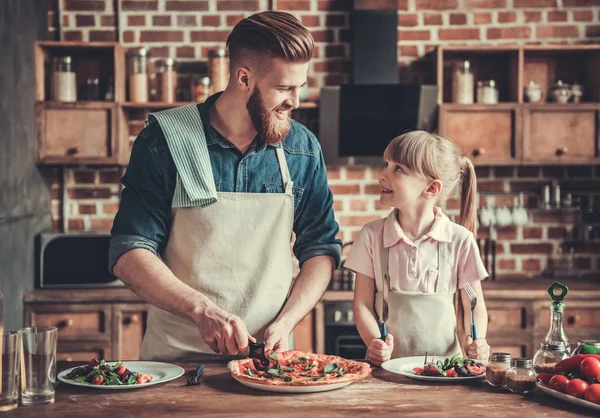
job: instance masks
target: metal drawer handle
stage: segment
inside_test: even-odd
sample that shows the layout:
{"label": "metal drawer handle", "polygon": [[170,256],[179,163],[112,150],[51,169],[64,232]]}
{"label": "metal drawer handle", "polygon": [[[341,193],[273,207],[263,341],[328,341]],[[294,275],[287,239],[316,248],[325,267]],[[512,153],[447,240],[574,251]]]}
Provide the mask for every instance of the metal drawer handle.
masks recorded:
{"label": "metal drawer handle", "polygon": [[556,156],[559,157],[566,155],[568,151],[568,148],[566,147],[561,147],[563,148],[558,148],[556,151]]}
{"label": "metal drawer handle", "polygon": [[570,325],[575,325],[581,318],[579,314],[575,314],[577,315],[570,315],[567,320],[567,323]]}
{"label": "metal drawer handle", "polygon": [[67,149],[66,154],[69,155],[75,155],[79,153],[79,149],[76,147],[71,147]]}
{"label": "metal drawer handle", "polygon": [[485,154],[485,148],[478,148],[474,150],[473,150],[472,154],[474,158],[475,157],[481,156]]}
{"label": "metal drawer handle", "polygon": [[123,323],[126,325],[139,323],[140,321],[140,317],[138,314],[134,314],[130,316],[125,318],[124,319]]}
{"label": "metal drawer handle", "polygon": [[69,318],[68,319],[60,321],[57,326],[57,328],[61,329],[65,328],[72,327],[74,323],[73,319]]}

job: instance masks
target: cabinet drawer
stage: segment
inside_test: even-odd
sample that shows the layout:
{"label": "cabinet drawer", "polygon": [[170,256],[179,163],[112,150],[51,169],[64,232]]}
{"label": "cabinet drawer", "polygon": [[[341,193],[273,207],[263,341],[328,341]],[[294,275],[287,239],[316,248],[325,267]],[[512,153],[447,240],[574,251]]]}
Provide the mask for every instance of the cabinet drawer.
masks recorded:
{"label": "cabinet drawer", "polygon": [[[575,330],[580,329],[593,329],[600,330],[600,305],[596,306],[569,306],[568,303],[564,313],[564,325],[568,335],[569,335],[568,330],[571,329]],[[541,308],[537,317],[537,328],[543,330],[543,329],[548,330],[550,326],[550,310],[546,307],[545,309]],[[591,336],[586,338],[591,339]]]}
{"label": "cabinet drawer", "polygon": [[111,360],[113,360],[110,345],[99,343],[85,343],[81,344],[75,343],[71,343],[67,344],[57,344],[57,361],[71,361],[86,362],[93,358]]}
{"label": "cabinet drawer", "polygon": [[501,329],[509,329],[514,330],[527,328],[527,320],[526,322],[527,315],[526,308],[521,306],[517,306],[513,307],[508,307],[504,308],[500,307],[488,307],[488,329],[492,332]]}
{"label": "cabinet drawer", "polygon": [[64,305],[59,306],[49,305],[37,305],[26,308],[26,322],[28,326],[54,326],[58,328],[58,335],[59,341],[64,340],[91,341],[106,340],[110,340],[110,322],[111,316],[110,307],[99,305],[73,305],[65,307]]}
{"label": "cabinet drawer", "polygon": [[113,335],[115,335],[115,353],[119,360],[138,360],[143,338],[146,329],[148,305],[142,304],[136,304],[134,305],[115,305],[114,310]]}

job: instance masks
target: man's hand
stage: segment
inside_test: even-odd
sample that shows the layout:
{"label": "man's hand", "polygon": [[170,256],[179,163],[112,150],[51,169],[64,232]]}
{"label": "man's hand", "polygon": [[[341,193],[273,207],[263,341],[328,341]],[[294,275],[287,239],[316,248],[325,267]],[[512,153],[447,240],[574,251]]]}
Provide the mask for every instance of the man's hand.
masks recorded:
{"label": "man's hand", "polygon": [[289,327],[282,323],[276,321],[268,327],[265,333],[264,339],[265,343],[265,351],[276,351],[280,352],[289,350],[289,337],[292,331]]}
{"label": "man's hand", "polygon": [[467,336],[465,342],[465,351],[467,354],[468,358],[479,360],[487,360],[489,356],[490,347],[485,338],[479,338],[473,342],[472,336]]}
{"label": "man's hand", "polygon": [[197,324],[203,341],[217,354],[234,355],[248,349],[248,339],[252,338],[249,334],[243,321],[237,316],[230,314],[216,306],[208,306],[200,315]]}

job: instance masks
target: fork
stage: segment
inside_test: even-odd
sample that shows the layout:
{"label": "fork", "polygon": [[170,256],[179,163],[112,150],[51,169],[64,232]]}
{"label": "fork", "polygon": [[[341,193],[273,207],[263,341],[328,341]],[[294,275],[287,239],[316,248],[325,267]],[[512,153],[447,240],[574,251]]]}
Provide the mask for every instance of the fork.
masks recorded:
{"label": "fork", "polygon": [[473,341],[475,341],[477,338],[476,328],[474,322],[474,310],[477,304],[477,300],[476,295],[474,291],[469,283],[464,284],[464,290],[465,290],[470,300],[471,306],[471,328]]}
{"label": "fork", "polygon": [[205,367],[204,364],[200,364],[196,370],[193,376],[189,376],[188,379],[188,386],[199,385],[200,383],[200,378],[203,372]]}

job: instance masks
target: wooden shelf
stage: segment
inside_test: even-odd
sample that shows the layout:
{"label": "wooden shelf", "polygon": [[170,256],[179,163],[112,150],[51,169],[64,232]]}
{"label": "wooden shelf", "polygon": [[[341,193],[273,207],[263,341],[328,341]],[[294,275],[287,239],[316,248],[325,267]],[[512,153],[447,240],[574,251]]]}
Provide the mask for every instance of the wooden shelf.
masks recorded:
{"label": "wooden shelf", "polygon": [[36,103],[41,105],[46,108],[63,109],[107,109],[114,108],[118,105],[116,102],[104,101],[87,101],[69,102],[47,101],[37,101]]}
{"label": "wooden shelf", "polygon": [[482,104],[478,103],[470,104],[444,103],[439,106],[449,110],[456,111],[475,111],[482,110],[480,111],[497,110],[509,110],[518,108],[520,105],[516,102],[503,102],[496,104]]}
{"label": "wooden shelf", "polygon": [[[143,103],[129,102],[122,103],[123,108],[128,109],[166,109],[191,104],[191,102],[149,102]],[[299,108],[300,109],[314,109],[318,108],[318,104],[315,102],[301,102]]]}

